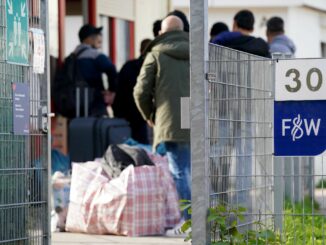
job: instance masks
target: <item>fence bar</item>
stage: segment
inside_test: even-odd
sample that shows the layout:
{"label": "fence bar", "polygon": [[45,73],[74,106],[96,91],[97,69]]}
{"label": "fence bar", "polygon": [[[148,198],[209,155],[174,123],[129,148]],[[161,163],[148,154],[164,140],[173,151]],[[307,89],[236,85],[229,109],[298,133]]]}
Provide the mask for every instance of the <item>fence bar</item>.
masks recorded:
{"label": "fence bar", "polygon": [[50,98],[51,98],[50,74],[50,63],[49,46],[50,48],[49,39],[49,7],[48,0],[42,0],[43,2],[41,11],[46,17],[43,23],[43,27],[46,33],[45,45],[46,49],[45,50],[46,54],[45,61],[45,73],[47,84],[47,92],[46,90],[47,98],[47,110],[48,114],[47,127],[48,131],[47,138],[47,154],[45,158],[47,161],[46,168],[47,166],[47,177],[45,181],[48,183],[47,188],[47,205],[46,209],[47,213],[46,217],[47,221],[46,223],[47,227],[45,228],[47,232],[47,236],[44,237],[44,244],[51,244],[51,211],[52,209],[50,201],[52,196],[51,168],[52,159],[51,156],[51,150],[52,144],[51,133],[49,133],[51,130],[51,117],[50,119],[51,102]]}
{"label": "fence bar", "polygon": [[209,203],[208,169],[206,140],[207,132],[207,109],[205,97],[207,84],[205,80],[205,75],[207,71],[208,50],[207,27],[207,15],[208,7],[207,0],[200,1],[196,0],[190,0],[190,20],[191,24],[190,39],[190,53],[191,75],[191,152],[192,174],[192,230],[193,244],[198,245],[205,245],[210,243],[209,232],[208,226],[206,220]]}

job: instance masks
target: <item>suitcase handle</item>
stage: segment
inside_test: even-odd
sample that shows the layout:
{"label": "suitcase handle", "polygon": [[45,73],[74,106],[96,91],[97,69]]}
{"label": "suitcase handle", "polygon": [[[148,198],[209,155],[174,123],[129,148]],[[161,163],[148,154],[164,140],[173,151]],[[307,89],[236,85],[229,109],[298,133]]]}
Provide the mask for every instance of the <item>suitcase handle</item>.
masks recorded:
{"label": "suitcase handle", "polygon": [[[89,97],[89,91],[87,87],[83,87],[84,93],[84,117],[88,117],[89,111],[88,104],[89,106],[89,101],[88,95]],[[80,112],[81,98],[81,89],[82,88],[78,87],[76,89],[76,117],[79,118],[80,116],[81,110]]]}

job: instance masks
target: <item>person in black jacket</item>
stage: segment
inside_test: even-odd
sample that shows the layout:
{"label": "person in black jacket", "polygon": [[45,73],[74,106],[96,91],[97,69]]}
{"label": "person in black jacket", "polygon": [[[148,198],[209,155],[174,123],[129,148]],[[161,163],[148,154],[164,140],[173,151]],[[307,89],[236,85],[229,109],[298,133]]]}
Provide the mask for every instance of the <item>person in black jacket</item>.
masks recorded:
{"label": "person in black jacket", "polygon": [[144,56],[146,48],[151,41],[150,39],[144,39],[141,43],[141,56],[137,59],[131,60],[125,63],[120,72],[118,76],[118,86],[116,95],[115,100],[113,105],[113,109],[115,117],[122,118],[126,119],[130,124],[132,132],[132,138],[140,143],[145,144],[149,144],[147,129],[147,123],[142,117],[136,106],[133,96],[133,89],[136,84],[138,76],[144,60]]}
{"label": "person in black jacket", "polygon": [[224,32],[229,32],[229,29],[227,25],[223,22],[216,22],[216,24],[215,22],[211,28],[210,33],[210,42],[212,42],[213,41],[215,37]]}
{"label": "person in black jacket", "polygon": [[254,29],[254,20],[255,22],[254,16],[252,12],[248,10],[241,10],[234,16],[233,31],[231,32],[224,32],[217,36],[212,42],[213,43],[241,51],[264,57],[270,57],[269,48],[268,43],[261,38],[257,38],[250,35]]}

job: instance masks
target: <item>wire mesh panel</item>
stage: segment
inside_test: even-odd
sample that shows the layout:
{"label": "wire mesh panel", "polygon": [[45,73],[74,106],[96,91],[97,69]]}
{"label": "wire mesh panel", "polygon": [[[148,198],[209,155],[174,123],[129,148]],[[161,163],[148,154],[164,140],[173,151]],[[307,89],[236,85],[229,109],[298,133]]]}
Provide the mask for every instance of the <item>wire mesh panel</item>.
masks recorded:
{"label": "wire mesh panel", "polygon": [[[13,1],[0,0],[0,244],[49,244],[48,192],[48,136],[44,132],[44,119],[42,114],[48,108],[48,87],[47,68],[44,74],[38,74],[34,73],[32,64],[33,60],[33,50],[32,33],[29,29],[29,44],[28,65],[10,64],[6,58],[7,43],[6,36],[8,26],[6,22],[6,4],[13,4]],[[14,84],[26,84],[29,88],[29,133],[26,135],[18,135],[14,133],[13,122],[14,100],[12,88]],[[23,11],[28,10],[28,16],[29,28],[37,28],[43,30],[46,34],[46,15],[47,1],[34,0],[26,1],[27,5],[21,4],[19,11]]]}
{"label": "wire mesh panel", "polygon": [[325,244],[325,213],[326,208],[325,193],[326,182],[324,178],[326,171],[324,167],[325,157],[273,157],[273,108],[276,59],[272,60],[259,57],[215,45],[210,45],[209,52],[206,95],[207,101],[207,120],[208,124],[206,141],[209,147],[207,158],[209,164],[210,202],[210,210],[208,219],[211,223],[211,241],[226,244]]}
{"label": "wire mesh panel", "polygon": [[250,231],[255,230],[263,226],[267,228],[273,228],[273,141],[272,137],[273,105],[273,64],[270,60],[210,44],[209,50],[208,73],[208,89],[207,93],[208,105],[208,121],[209,163],[211,189],[210,200],[210,206],[217,215],[223,217],[225,221],[212,223],[212,239],[221,241],[234,239],[233,234],[242,231],[249,240]]}

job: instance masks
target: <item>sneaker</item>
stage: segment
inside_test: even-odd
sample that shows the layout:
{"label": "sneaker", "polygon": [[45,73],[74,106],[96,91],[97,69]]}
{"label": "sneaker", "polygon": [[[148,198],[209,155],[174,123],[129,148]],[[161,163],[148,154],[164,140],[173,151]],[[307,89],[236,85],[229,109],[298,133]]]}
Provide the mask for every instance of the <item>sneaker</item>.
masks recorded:
{"label": "sneaker", "polygon": [[186,238],[189,234],[191,232],[191,228],[190,227],[187,231],[183,232],[181,228],[184,222],[184,220],[180,221],[173,229],[169,229],[167,230],[165,235],[168,237],[175,237]]}

